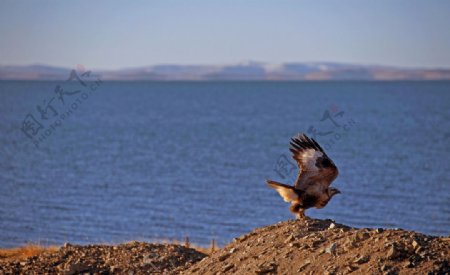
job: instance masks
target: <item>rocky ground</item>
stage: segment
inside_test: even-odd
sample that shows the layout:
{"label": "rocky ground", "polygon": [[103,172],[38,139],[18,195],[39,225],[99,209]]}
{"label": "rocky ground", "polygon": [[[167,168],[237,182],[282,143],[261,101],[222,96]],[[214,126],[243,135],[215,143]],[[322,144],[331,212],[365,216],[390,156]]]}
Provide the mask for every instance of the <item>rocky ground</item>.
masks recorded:
{"label": "rocky ground", "polygon": [[183,273],[188,274],[336,274],[450,274],[449,262],[450,242],[449,238],[439,238],[402,230],[364,229],[356,229],[334,223],[330,220],[315,220],[311,219],[305,222],[299,220],[282,222],[275,225],[257,229],[236,239],[224,248],[207,257]]}
{"label": "rocky ground", "polygon": [[208,256],[196,250],[173,244],[154,244],[135,242],[115,246],[101,245],[80,246],[68,244],[53,252],[48,252],[24,259],[0,259],[0,274],[181,274],[351,274],[450,274],[450,238],[440,238],[398,229],[355,229],[327,220],[308,219],[307,221],[288,221],[257,229],[234,240],[230,244]]}
{"label": "rocky ground", "polygon": [[55,252],[43,253],[39,255],[20,260],[4,260],[0,259],[0,274],[108,274],[177,274],[184,270],[194,263],[206,256],[206,255],[193,249],[187,248],[181,245],[167,244],[153,244],[138,242],[133,242],[115,246],[107,245],[93,245],[83,246],[66,244]]}

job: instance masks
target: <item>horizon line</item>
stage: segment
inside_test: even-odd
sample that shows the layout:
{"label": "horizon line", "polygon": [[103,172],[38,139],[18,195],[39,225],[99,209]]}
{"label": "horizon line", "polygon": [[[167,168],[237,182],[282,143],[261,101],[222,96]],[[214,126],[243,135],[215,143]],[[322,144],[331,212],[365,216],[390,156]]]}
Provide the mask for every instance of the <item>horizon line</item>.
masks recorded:
{"label": "horizon line", "polygon": [[[387,64],[376,63],[356,62],[325,61],[295,61],[273,62],[250,60],[244,60],[242,61],[231,62],[203,63],[188,63],[164,62],[145,65],[132,65],[113,68],[109,68],[91,67],[97,71],[115,71],[122,70],[160,66],[208,66],[213,67],[236,66],[241,65],[243,66],[252,64],[269,65],[301,64],[308,65],[330,64],[354,66],[371,67],[383,67],[400,69],[411,70],[450,70],[450,65],[446,66],[432,66],[422,65],[424,66],[417,65],[411,66]],[[49,63],[39,62],[32,62],[34,63],[20,64],[0,64],[0,67],[19,67],[42,66],[63,69],[68,69],[83,64],[78,63],[71,66],[65,65],[54,65]]]}

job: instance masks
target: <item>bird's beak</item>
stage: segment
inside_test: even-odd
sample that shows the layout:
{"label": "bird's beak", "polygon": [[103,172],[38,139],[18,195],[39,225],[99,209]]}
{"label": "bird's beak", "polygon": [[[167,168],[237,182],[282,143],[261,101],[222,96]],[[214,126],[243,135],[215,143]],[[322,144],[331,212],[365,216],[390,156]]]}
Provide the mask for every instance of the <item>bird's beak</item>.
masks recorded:
{"label": "bird's beak", "polygon": [[337,190],[336,194],[340,194],[343,193],[339,190]]}

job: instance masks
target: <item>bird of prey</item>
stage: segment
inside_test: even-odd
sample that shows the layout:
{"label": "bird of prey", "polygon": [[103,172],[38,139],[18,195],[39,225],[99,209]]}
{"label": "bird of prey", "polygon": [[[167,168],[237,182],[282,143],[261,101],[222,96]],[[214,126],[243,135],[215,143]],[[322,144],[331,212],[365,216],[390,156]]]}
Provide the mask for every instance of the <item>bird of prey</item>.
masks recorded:
{"label": "bird of prey", "polygon": [[295,214],[301,219],[305,219],[305,210],[312,207],[319,208],[325,207],[332,197],[337,194],[342,193],[336,188],[330,187],[331,183],[338,175],[338,170],[333,162],[315,140],[303,134],[291,138],[290,145],[290,149],[293,158],[297,163],[300,169],[296,180],[294,186],[284,184],[270,180],[267,180],[268,185],[276,190],[285,201],[291,203],[290,211]]}

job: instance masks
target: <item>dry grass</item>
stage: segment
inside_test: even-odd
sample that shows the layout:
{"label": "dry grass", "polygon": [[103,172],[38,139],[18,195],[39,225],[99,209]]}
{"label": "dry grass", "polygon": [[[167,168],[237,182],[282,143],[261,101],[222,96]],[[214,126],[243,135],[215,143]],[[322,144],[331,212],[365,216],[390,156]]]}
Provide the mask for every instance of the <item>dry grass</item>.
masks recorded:
{"label": "dry grass", "polygon": [[180,241],[175,239],[171,240],[161,240],[162,243],[169,244],[174,244],[183,245],[188,248],[191,248],[208,255],[212,254],[215,251],[221,248],[219,247],[218,247],[215,240],[213,239],[208,247],[201,246],[194,244],[190,243],[188,236],[187,238],[186,236],[184,241]]}
{"label": "dry grass", "polygon": [[0,260],[18,260],[33,256],[35,256],[45,252],[53,252],[57,250],[58,249],[56,246],[52,246],[46,247],[40,245],[34,244],[28,244],[23,246],[15,248],[8,248],[6,249],[0,248]]}

